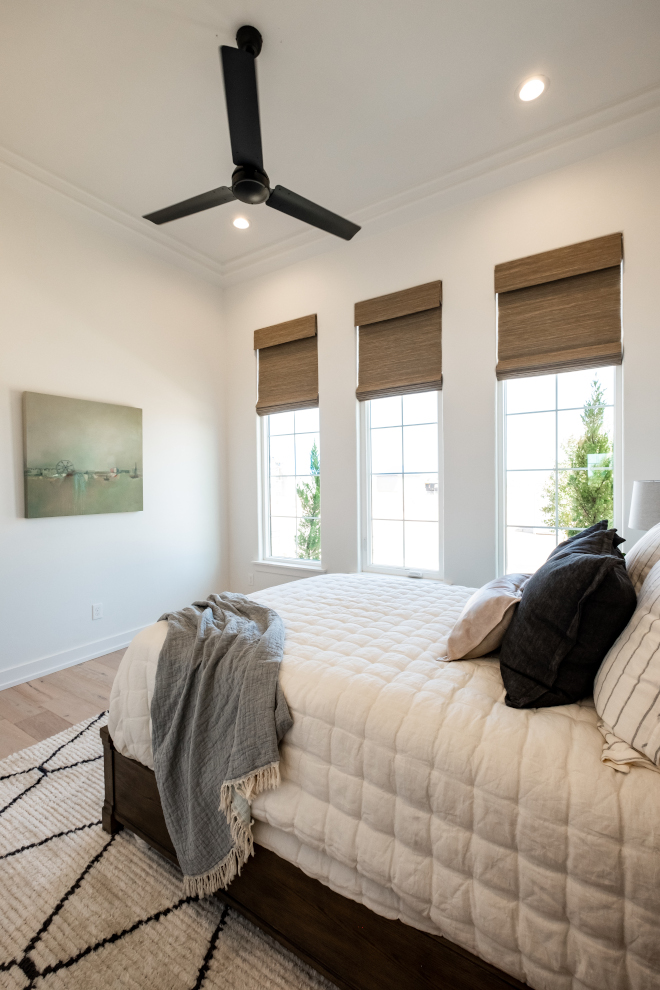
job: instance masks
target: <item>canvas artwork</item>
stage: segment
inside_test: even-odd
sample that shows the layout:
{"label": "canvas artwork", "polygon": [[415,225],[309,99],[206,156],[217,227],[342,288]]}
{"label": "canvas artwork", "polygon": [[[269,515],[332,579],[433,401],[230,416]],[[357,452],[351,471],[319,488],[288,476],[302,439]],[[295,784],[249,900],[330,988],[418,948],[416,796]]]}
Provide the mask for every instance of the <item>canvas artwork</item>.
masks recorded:
{"label": "canvas artwork", "polygon": [[141,511],[143,506],[142,441],[142,410],[132,407],[29,392],[24,392],[23,397],[25,476],[25,509],[27,518],[72,515]]}

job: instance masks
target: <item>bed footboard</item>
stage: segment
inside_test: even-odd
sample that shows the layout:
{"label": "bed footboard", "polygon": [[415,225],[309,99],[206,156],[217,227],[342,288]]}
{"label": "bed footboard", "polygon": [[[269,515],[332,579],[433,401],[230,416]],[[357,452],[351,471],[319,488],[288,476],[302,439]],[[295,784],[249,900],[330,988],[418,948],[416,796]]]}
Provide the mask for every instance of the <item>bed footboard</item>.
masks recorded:
{"label": "bed footboard", "polygon": [[[343,990],[467,990],[524,990],[525,985],[443,938],[428,934],[397,921],[386,920],[367,908],[341,896],[266,849],[257,846],[254,856],[226,891],[219,892],[218,896]],[[105,792],[102,820],[104,829],[112,833],[125,826],[174,863],[178,861],[167,830],[153,771],[119,754],[114,748],[106,726],[100,730],[104,748]]]}

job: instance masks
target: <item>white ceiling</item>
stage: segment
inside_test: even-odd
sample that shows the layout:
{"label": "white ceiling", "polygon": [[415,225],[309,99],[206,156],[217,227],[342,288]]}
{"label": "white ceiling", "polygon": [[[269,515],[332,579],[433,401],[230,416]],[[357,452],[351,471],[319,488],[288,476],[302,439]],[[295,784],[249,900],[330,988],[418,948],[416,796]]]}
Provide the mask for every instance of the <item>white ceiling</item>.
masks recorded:
{"label": "white ceiling", "polygon": [[[660,2],[649,0],[256,0],[0,0],[2,27],[0,34],[0,147],[133,218],[230,181],[232,169],[218,46],[233,43],[238,26],[252,22],[264,35],[264,48],[257,62],[265,165],[271,179],[360,223],[360,212],[389,198],[510,149],[573,124],[574,133],[593,127],[593,114],[660,87]],[[312,232],[296,221],[266,208],[231,204],[161,227],[156,236],[199,253],[221,267]],[[524,105],[514,96],[517,85],[535,72],[548,76],[552,84],[540,100]],[[250,217],[250,230],[238,232],[230,222],[239,212]]]}

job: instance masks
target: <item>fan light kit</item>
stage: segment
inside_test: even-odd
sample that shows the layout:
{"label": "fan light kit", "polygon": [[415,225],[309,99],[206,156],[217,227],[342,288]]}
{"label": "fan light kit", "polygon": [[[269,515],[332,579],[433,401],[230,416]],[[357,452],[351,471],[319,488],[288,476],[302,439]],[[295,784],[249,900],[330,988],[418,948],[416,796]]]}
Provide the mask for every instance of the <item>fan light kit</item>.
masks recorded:
{"label": "fan light kit", "polygon": [[233,220],[233,224],[236,228],[243,229],[247,229],[250,225],[249,221],[243,217],[238,217]]}
{"label": "fan light kit", "polygon": [[[357,225],[279,185],[271,189],[269,177],[264,171],[263,162],[255,62],[262,48],[262,35],[253,26],[242,26],[236,34],[237,48],[226,46],[220,47],[233,162],[236,167],[233,173],[231,186],[222,186],[161,210],[148,214],[144,218],[158,225],[236,200],[248,204],[264,204],[279,211],[349,241],[361,228]],[[236,218],[234,226],[249,227],[248,221]]]}
{"label": "fan light kit", "polygon": [[518,96],[522,102],[529,102],[539,97],[545,90],[550,82],[545,76],[535,76],[528,79],[522,84],[518,90]]}

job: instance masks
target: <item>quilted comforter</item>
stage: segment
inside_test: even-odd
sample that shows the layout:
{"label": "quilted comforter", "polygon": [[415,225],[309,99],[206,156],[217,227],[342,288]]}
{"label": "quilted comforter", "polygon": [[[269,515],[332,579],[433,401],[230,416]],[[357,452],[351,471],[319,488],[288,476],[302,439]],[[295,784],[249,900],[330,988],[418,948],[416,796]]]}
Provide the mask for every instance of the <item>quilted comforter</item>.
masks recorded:
{"label": "quilted comforter", "polygon": [[[345,896],[361,902],[382,915],[446,937],[539,990],[657,990],[660,984],[660,776],[637,767],[624,776],[601,763],[602,742],[592,701],[558,708],[520,711],[506,707],[497,660],[443,662],[446,639],[472,589],[425,581],[357,575],[327,575],[268,589],[251,596],[280,613],[288,630],[280,679],[295,723],[282,744],[282,786],[254,801],[255,839]],[[115,744],[123,754],[152,766],[149,709],[165,622],[140,632],[124,657],[113,688],[109,728]]]}

